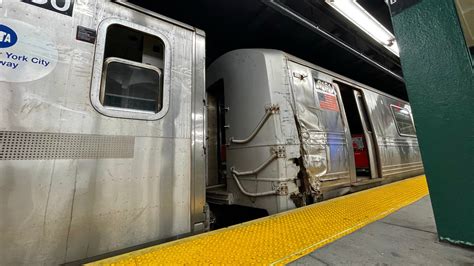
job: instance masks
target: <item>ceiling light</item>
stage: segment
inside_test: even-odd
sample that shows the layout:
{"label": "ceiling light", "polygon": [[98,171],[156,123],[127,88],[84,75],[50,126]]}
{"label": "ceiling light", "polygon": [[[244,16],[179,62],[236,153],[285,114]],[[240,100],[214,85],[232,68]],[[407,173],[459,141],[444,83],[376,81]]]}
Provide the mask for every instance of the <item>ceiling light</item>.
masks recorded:
{"label": "ceiling light", "polygon": [[397,56],[399,56],[399,50],[398,45],[393,34],[382,25],[361,6],[354,0],[325,0],[327,4],[328,4],[358,27],[367,34],[390,51]]}

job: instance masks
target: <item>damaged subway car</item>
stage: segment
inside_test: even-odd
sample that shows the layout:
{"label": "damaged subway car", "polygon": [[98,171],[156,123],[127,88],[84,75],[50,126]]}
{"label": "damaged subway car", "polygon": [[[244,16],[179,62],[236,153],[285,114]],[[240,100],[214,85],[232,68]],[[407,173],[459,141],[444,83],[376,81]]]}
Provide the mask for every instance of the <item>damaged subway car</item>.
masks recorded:
{"label": "damaged subway car", "polygon": [[0,256],[4,264],[57,264],[78,261],[156,241],[164,241],[208,230],[211,218],[206,200],[218,209],[223,206],[243,206],[272,214],[365,188],[423,173],[420,153],[408,103],[279,51],[252,49],[234,51],[222,56],[210,66],[205,80],[205,34],[201,30],[138,7],[125,1],[5,1],[1,4],[0,37]]}
{"label": "damaged subway car", "polygon": [[208,69],[206,78],[208,98],[208,185],[207,196],[208,202],[218,205],[231,204],[261,209],[272,214],[340,195],[423,173],[423,167],[411,113],[410,105],[406,102],[292,56],[280,51],[259,49],[243,49],[230,52],[217,59]]}

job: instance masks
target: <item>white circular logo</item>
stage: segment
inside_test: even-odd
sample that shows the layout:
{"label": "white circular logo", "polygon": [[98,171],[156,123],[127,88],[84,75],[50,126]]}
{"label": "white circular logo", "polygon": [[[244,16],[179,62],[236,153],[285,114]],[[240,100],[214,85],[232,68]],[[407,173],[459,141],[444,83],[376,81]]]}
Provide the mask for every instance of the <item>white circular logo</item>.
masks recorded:
{"label": "white circular logo", "polygon": [[0,26],[10,29],[15,33],[17,38],[16,43],[11,46],[3,48],[0,45],[0,81],[15,82],[27,82],[39,79],[49,74],[56,66],[58,58],[58,52],[55,45],[45,33],[43,30],[18,20],[8,19],[0,19]]}

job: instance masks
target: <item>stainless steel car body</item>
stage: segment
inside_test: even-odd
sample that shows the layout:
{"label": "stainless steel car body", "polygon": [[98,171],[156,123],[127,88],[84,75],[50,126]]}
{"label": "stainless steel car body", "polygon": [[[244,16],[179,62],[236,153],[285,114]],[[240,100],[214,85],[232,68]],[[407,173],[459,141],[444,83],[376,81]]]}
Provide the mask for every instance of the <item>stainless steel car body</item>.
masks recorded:
{"label": "stainless steel car body", "polygon": [[[305,184],[318,199],[332,197],[346,193],[355,187],[370,184],[379,184],[424,173],[416,136],[403,136],[398,133],[390,107],[391,104],[401,105],[409,110],[409,103],[292,56],[280,51],[259,49],[243,49],[230,52],[217,59],[208,69],[206,82],[208,87],[219,81],[223,81],[225,104],[228,111],[225,115],[227,143],[227,191],[233,194],[228,203],[266,209],[270,214],[279,212],[306,204],[297,198]],[[371,153],[371,166],[374,170],[370,180],[363,182],[357,178],[352,143],[352,139],[339,88],[340,84],[346,84],[359,91],[368,114],[369,123],[373,126],[374,132],[366,130],[365,134],[374,134],[376,141],[368,143],[375,148]],[[328,84],[337,100],[339,111],[330,111],[321,109],[316,94],[318,84]],[[217,193],[210,189],[208,197],[212,198]],[[269,116],[265,110],[273,110]],[[302,179],[302,174],[307,177]]]}
{"label": "stainless steel car body", "polygon": [[[7,0],[0,3],[1,25],[6,19],[33,29],[34,33],[51,39],[58,54],[56,66],[46,76],[29,81],[19,82],[0,81],[0,264],[10,265],[27,264],[58,264],[82,259],[150,242],[204,231],[205,223],[205,100],[205,37],[202,31],[121,1],[83,0],[75,1],[71,17],[19,1]],[[163,38],[165,44],[164,111],[157,117],[135,119],[131,116],[125,119],[109,114],[104,115],[93,107],[95,82],[101,78],[101,62],[96,59],[103,52],[103,33],[101,27],[108,23],[118,23]],[[76,40],[78,25],[98,31],[96,44]]]}

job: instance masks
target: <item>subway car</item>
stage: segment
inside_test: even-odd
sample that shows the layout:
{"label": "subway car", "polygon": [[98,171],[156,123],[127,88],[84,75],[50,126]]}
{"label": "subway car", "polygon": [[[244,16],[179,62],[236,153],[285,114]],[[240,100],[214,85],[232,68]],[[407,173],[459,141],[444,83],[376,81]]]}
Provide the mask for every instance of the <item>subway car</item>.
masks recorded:
{"label": "subway car", "polygon": [[208,159],[207,200],[219,211],[223,205],[238,206],[262,210],[268,214],[273,214],[352,192],[413,176],[420,175],[424,172],[410,106],[407,102],[280,51],[260,49],[243,49],[230,52],[220,57],[208,68],[206,77],[208,100]]}
{"label": "subway car", "polygon": [[85,1],[7,1],[0,3],[1,20],[0,70],[0,265],[53,265],[80,260],[154,241],[162,241],[206,231],[204,128],[205,104],[205,36],[203,31],[122,1],[89,0]]}

